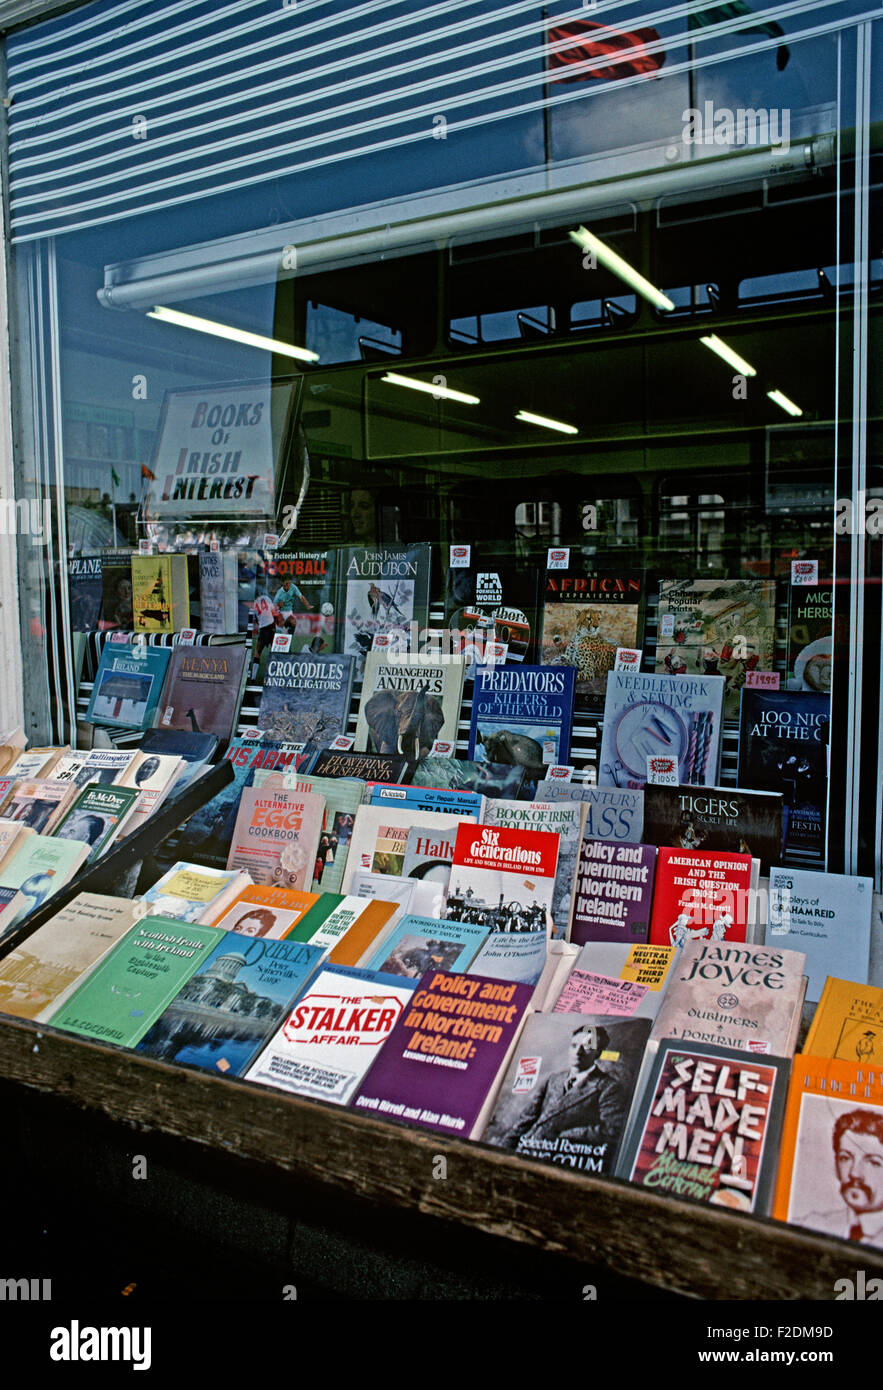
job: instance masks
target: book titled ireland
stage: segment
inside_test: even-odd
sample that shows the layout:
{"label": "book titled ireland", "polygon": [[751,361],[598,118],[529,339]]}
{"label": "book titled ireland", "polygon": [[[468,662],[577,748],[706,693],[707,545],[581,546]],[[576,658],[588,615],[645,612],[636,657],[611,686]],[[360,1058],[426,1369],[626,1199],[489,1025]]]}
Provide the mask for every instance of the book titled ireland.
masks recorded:
{"label": "book titled ireland", "polygon": [[431,548],[427,542],[401,547],[350,547],[342,553],[339,575],[343,591],[343,633],[337,647],[356,658],[358,678],[362,676],[366,654],[373,645],[374,635],[401,632],[410,635],[410,625],[427,626]]}
{"label": "book titled ireland", "polygon": [[266,738],[305,745],[299,756],[299,766],[319,750],[327,748],[337,736],[346,733],[353,679],[354,660],[346,655],[271,654],[267,660],[257,724]]}
{"label": "book titled ireland", "polygon": [[523,766],[526,774],[521,794],[533,798],[537,783],[543,778],[545,767],[551,764],[566,764],[569,756],[574,704],[575,672],[573,668],[529,665],[503,668],[481,665],[476,668],[468,750],[469,759]]}
{"label": "book titled ireland", "polygon": [[783,794],[784,863],[795,867],[824,868],[826,863],[826,815],[828,780],[827,750],[830,720],[830,696],[812,692],[747,690],[742,693],[739,751],[739,785],[777,792]]}
{"label": "book titled ireland", "polygon": [[108,643],[103,649],[85,721],[113,727],[146,730],[154,719],[171,654],[168,649],[123,643]]}
{"label": "book titled ireland", "polygon": [[676,760],[676,776],[681,784],[708,785],[717,782],[720,756],[720,739],[725,681],[722,676],[669,676],[613,671],[608,678],[598,778],[599,784],[643,789],[648,779],[648,760],[660,757]]}

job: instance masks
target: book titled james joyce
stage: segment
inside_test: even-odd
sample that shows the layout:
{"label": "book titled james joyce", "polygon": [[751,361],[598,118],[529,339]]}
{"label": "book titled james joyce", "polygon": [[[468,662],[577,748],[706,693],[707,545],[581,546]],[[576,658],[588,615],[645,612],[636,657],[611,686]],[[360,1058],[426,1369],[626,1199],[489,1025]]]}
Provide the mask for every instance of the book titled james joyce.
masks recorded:
{"label": "book titled james joyce", "polygon": [[327,748],[335,738],[346,732],[353,683],[354,661],[352,657],[341,655],[300,653],[292,655],[271,653],[267,661],[257,723],[265,737],[291,743],[303,743],[304,747],[299,756],[301,765],[317,751]]}
{"label": "book titled james joyce", "polygon": [[487,800],[482,818],[484,824],[501,826],[513,830],[523,829],[554,833],[559,836],[559,852],[552,906],[553,938],[562,940],[566,937],[571,916],[577,865],[582,837],[583,805],[577,802],[556,803],[528,802],[499,798]]}
{"label": "book titled james joyce", "polygon": [[649,934],[656,860],[655,846],[595,840],[586,837],[582,842],[577,872],[569,939],[578,946],[590,941],[646,942]]}
{"label": "book titled james joyce", "polygon": [[748,671],[772,671],[775,640],[775,581],[759,579],[663,579],[660,583],[656,672],[673,675],[720,675],[725,679],[724,718],[738,720],[740,694]]}
{"label": "book titled james joyce", "polygon": [[530,790],[531,797],[548,764],[566,764],[569,756],[574,704],[575,671],[568,667],[533,666],[499,667],[482,665],[476,667],[468,749],[469,758],[487,762],[517,764],[526,768],[522,794]]}
{"label": "book titled james joyce", "polygon": [[343,632],[338,642],[338,648],[356,659],[356,675],[361,678],[367,653],[372,648],[374,635],[402,632],[410,636],[412,622],[423,627],[427,625],[431,550],[428,542],[403,547],[349,547],[341,555],[340,579],[343,595]]}
{"label": "book titled james joyce", "polygon": [[400,652],[383,648],[370,651],[366,658],[356,733],[356,749],[383,754],[399,754],[415,760],[427,755],[436,739],[456,740],[464,677],[464,661],[460,657],[440,659],[428,654]]}
{"label": "book titled james joyce", "polygon": [[724,683],[723,676],[670,676],[614,671],[608,677],[598,778],[599,784],[617,787],[643,788],[648,778],[648,758],[660,756],[676,759],[678,780],[681,784],[712,785],[718,780]]}
{"label": "book titled james joyce", "polygon": [[68,559],[68,577],[71,629],[76,632],[89,632],[98,628],[101,609],[102,591],[101,556],[83,556]]}
{"label": "book titled james joyce", "polygon": [[754,1057],[731,1048],[662,1039],[617,1173],[620,1177],[658,1193],[687,1198],[745,1212],[767,1213],[771,1204],[790,1062],[775,1056]]}
{"label": "book titled james joyce", "polygon": [[155,726],[161,729],[180,729],[214,734],[223,739],[229,738],[235,725],[241,703],[247,660],[246,646],[210,647],[177,646],[172,652]]}
{"label": "book titled james joyce", "polygon": [[199,555],[200,630],[207,633],[230,634],[238,631],[239,604],[238,599],[239,569],[238,553],[234,550],[218,551],[203,551]]}
{"label": "book titled james joyce", "polygon": [[502,1070],[532,998],[532,988],[522,984],[432,970],[423,976],[383,1049],[360,1086],[351,1107],[370,1113],[399,1119],[439,1132],[479,1138]]}
{"label": "book titled james joyce", "polygon": [[306,891],[312,883],[325,806],[324,799],[312,793],[300,793],[288,790],[271,790],[253,787],[243,789],[226,868],[245,871],[255,883]]}
{"label": "book titled james joyce", "polygon": [[535,800],[542,802],[560,802],[577,801],[585,804],[584,835],[588,838],[618,842],[624,841],[637,843],[647,839],[643,834],[644,790],[581,784],[550,778],[539,782]]}
{"label": "book titled james joyce", "polygon": [[805,952],[808,980],[806,1000],[818,1004],[827,978],[836,974],[864,984],[868,979],[874,882],[870,878],[841,874],[826,874],[790,868],[774,867],[770,874],[770,906],[767,943]]}
{"label": "book titled james joyce", "polygon": [[543,612],[540,659],[544,664],[572,666],[576,673],[576,696],[578,704],[599,710],[603,708],[608,673],[614,669],[617,648],[640,648],[642,644],[644,611],[646,599],[646,580],[643,572],[601,573],[576,567],[563,570],[546,570],[543,579]]}
{"label": "book titled james joyce", "polygon": [[780,792],[752,791],[729,787],[698,788],[648,783],[644,793],[644,839],[649,844],[690,849],[734,851],[751,854],[761,860],[761,874],[768,874],[772,865],[781,859],[783,827],[783,798]]}
{"label": "book titled james joyce", "polygon": [[190,619],[187,556],[182,554],[164,554],[149,556],[132,554],[131,561],[134,631],[174,632],[189,626]]}
{"label": "book titled james joyce", "polygon": [[827,750],[830,722],[830,696],[812,692],[747,690],[742,695],[739,749],[739,783],[743,786],[768,790],[783,794],[784,862],[795,867],[824,868],[826,861],[826,813],[828,766]]}
{"label": "book titled james joyce", "polygon": [[194,1066],[229,1076],[239,1076],[325,955],[317,946],[282,940],[248,938],[228,930],[138,1044],[138,1051],[159,1060]]}
{"label": "book titled james joyce", "polygon": [[103,648],[86,716],[86,722],[142,730],[149,728],[155,716],[171,654],[170,649],[122,643],[107,643]]}
{"label": "book titled james joyce", "polygon": [[347,1104],[409,1003],[417,983],[398,976],[350,967],[322,966],[264,1048],[246,1071],[244,1079],[342,1105]]}
{"label": "book titled james joyce", "polygon": [[153,916],[140,922],[115,946],[98,966],[49,1020],[52,1026],[123,1047],[135,1047],[187,980],[200,966],[224,934],[214,927],[181,924],[179,920]]}
{"label": "book titled james joyce", "polygon": [[283,771],[296,763],[297,754],[277,741],[232,739],[224,758],[233,765],[234,779],[194,812],[182,832],[178,850],[182,857],[220,868],[226,867],[241,797],[244,789],[253,785],[257,773],[263,769]]}
{"label": "book titled james joyce", "polygon": [[655,889],[649,939],[656,944],[681,947],[691,940],[744,941],[753,922],[756,904],[753,900],[758,878],[758,862],[746,854],[684,850],[662,847],[658,852]]}
{"label": "book titled james joyce", "polygon": [[638,1072],[651,1024],[649,1019],[622,1019],[592,1014],[581,1015],[532,1013],[511,1058],[484,1141],[527,1157],[589,1173],[612,1174],[622,1140]]}

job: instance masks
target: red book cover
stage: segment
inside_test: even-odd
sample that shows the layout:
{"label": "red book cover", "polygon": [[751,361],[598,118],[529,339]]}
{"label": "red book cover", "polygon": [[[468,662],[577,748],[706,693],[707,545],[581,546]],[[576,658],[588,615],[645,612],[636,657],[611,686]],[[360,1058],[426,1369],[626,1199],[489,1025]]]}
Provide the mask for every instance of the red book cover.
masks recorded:
{"label": "red book cover", "polygon": [[653,944],[682,946],[691,941],[704,939],[733,942],[745,942],[751,904],[752,855],[742,853],[702,852],[663,846],[658,853],[655,892],[649,939]]}
{"label": "red book cover", "polygon": [[550,915],[558,859],[559,839],[558,833],[512,829],[464,822],[457,831],[445,916],[448,920],[461,920],[486,925],[491,931],[516,932],[545,931]]}

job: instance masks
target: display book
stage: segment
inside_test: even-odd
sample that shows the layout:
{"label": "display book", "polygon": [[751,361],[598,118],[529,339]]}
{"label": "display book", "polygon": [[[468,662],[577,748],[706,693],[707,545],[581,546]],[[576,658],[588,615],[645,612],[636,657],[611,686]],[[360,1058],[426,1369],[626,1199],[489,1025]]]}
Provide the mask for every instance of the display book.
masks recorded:
{"label": "display book", "polygon": [[86,716],[86,722],[144,731],[150,728],[208,733],[228,739],[238,718],[247,670],[247,649],[243,644],[218,647],[206,647],[180,644],[171,649],[110,641],[103,648]]}

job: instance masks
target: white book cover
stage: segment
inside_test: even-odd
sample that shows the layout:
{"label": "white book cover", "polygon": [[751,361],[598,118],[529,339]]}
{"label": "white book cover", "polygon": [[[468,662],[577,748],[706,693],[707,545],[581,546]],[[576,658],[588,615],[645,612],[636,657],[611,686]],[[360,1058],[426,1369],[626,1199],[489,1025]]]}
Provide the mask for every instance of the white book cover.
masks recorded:
{"label": "white book cover", "polygon": [[430,812],[402,807],[391,802],[376,806],[361,805],[356,812],[347,863],[340,891],[345,894],[350,893],[353,874],[361,870],[372,871],[375,846],[379,828],[383,826],[401,828],[407,831],[416,825],[435,833],[454,830],[465,821],[474,823],[477,818],[446,812]]}
{"label": "white book cover", "polygon": [[807,1003],[818,1003],[828,975],[863,983],[868,983],[874,881],[867,877],[825,873],[774,866],[770,874],[770,909],[766,944],[805,953],[808,979],[806,998]]}

